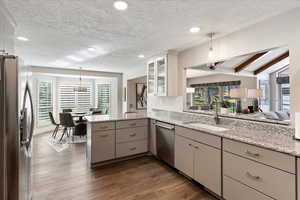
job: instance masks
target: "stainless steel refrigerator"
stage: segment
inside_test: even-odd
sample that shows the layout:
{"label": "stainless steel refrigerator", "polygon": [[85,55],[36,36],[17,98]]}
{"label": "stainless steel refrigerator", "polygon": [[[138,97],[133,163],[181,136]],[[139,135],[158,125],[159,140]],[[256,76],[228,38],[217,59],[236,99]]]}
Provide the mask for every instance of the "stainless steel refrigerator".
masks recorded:
{"label": "stainless steel refrigerator", "polygon": [[34,115],[32,98],[31,93],[31,74],[26,66],[25,67],[17,56],[0,56],[0,135],[0,176],[1,180],[0,187],[0,199],[7,200],[27,200],[31,199],[31,168],[32,146],[32,138],[34,126]]}

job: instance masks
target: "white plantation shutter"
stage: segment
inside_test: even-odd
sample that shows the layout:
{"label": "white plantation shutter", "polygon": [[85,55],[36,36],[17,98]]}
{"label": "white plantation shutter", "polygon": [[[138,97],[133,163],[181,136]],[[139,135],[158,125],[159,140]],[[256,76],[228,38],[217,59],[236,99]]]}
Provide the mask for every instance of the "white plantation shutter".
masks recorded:
{"label": "white plantation shutter", "polygon": [[53,88],[52,81],[39,81],[38,84],[38,125],[50,123],[49,112],[53,112]]}
{"label": "white plantation shutter", "polygon": [[62,83],[58,83],[59,91],[59,112],[62,112],[63,109],[71,109],[75,111],[82,112],[87,112],[92,105],[92,95],[91,93],[92,87],[89,83],[81,86],[88,88],[86,92],[80,92],[74,91],[74,88],[76,88],[80,85],[78,84]]}
{"label": "white plantation shutter", "polygon": [[97,84],[97,108],[98,108],[104,113],[110,113],[111,111],[111,88],[112,88],[111,84]]}
{"label": "white plantation shutter", "polygon": [[76,92],[77,102],[77,110],[81,112],[85,112],[89,111],[90,108],[94,106],[92,106],[92,101],[91,86],[83,86],[87,88],[87,91],[85,92]]}

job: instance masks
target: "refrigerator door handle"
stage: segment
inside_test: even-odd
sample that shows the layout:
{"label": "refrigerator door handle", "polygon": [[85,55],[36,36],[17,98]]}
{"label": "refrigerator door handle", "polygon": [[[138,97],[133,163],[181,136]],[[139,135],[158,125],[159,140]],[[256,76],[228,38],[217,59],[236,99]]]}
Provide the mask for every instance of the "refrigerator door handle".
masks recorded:
{"label": "refrigerator door handle", "polygon": [[27,109],[25,108],[26,104],[26,99],[27,95],[28,95],[30,103],[31,115],[31,122],[29,136],[23,139],[21,142],[22,145],[26,145],[26,146],[28,149],[30,145],[32,140],[34,128],[35,119],[34,118],[34,110],[33,105],[32,94],[28,84],[27,82],[26,85],[24,97],[23,101],[22,118],[22,123],[21,128],[24,135],[24,129],[26,129],[26,119],[23,118],[27,118]]}

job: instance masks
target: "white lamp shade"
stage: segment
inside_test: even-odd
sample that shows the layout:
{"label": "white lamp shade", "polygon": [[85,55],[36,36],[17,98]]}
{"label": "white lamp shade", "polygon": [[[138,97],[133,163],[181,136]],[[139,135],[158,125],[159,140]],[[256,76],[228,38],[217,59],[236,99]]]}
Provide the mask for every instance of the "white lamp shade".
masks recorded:
{"label": "white lamp shade", "polygon": [[195,88],[186,88],[186,93],[195,93]]}
{"label": "white lamp shade", "polygon": [[230,92],[230,97],[233,98],[243,98],[247,97],[247,89],[245,88],[233,88],[235,89],[231,89]]}
{"label": "white lamp shade", "polygon": [[263,97],[263,90],[261,89],[248,89],[248,92],[247,97],[250,98],[259,98]]}

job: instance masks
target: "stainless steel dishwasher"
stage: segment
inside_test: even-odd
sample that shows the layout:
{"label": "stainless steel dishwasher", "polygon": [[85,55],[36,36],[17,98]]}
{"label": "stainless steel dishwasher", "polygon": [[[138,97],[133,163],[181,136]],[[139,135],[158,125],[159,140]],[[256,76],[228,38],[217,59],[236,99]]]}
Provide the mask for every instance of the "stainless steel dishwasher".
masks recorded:
{"label": "stainless steel dishwasher", "polygon": [[156,129],[157,135],[156,139],[157,147],[157,157],[171,166],[174,167],[174,154],[175,134],[175,127],[174,125],[158,121],[157,123],[156,121]]}

